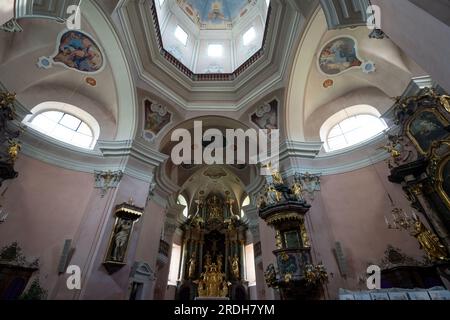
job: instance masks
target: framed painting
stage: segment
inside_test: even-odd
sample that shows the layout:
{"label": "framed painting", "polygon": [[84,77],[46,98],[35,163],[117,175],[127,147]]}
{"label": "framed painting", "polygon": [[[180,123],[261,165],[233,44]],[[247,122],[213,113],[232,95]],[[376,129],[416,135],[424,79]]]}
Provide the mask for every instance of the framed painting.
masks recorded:
{"label": "framed painting", "polygon": [[407,136],[408,136],[421,154],[428,154],[433,143],[433,142],[445,139],[450,133],[448,130],[449,122],[435,109],[428,108],[417,113],[407,124]]}

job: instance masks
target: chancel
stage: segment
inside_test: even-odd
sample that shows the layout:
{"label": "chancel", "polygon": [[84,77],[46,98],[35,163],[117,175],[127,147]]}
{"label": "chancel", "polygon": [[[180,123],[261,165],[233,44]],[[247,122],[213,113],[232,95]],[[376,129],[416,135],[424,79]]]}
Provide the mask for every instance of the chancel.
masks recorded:
{"label": "chancel", "polygon": [[315,0],[74,0],[0,0],[0,300],[180,300],[173,314],[206,317],[213,309],[190,304],[217,302],[227,306],[238,301],[261,300],[450,300],[450,63],[449,1],[445,0],[369,0],[351,1]]}

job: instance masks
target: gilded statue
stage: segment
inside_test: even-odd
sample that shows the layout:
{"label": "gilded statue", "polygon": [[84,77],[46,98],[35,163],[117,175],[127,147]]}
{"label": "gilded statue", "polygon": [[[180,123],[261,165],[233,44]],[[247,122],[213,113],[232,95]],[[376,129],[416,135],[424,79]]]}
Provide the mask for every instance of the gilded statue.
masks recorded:
{"label": "gilded statue", "polygon": [[440,96],[439,100],[441,104],[446,110],[446,111],[450,113],[450,96],[446,95],[441,95],[443,96]]}
{"label": "gilded statue", "polygon": [[301,235],[303,247],[305,248],[309,248],[311,247],[308,235],[305,224],[305,222],[303,222],[302,224],[301,222],[300,229]]}
{"label": "gilded statue", "polygon": [[230,260],[232,274],[235,279],[239,279],[240,277],[239,261],[239,257],[236,255],[232,256],[234,257],[229,257],[229,261]]}
{"label": "gilded statue", "polygon": [[282,249],[283,247],[282,237],[280,231],[279,232],[277,229],[275,238],[276,240],[276,248],[278,249]]}
{"label": "gilded statue", "polygon": [[292,187],[291,189],[293,194],[294,194],[296,200],[298,201],[302,201],[304,200],[303,195],[303,190],[302,186],[299,182],[295,182]]}
{"label": "gilded statue", "polygon": [[447,260],[448,256],[445,248],[440,241],[438,237],[425,227],[425,226],[418,218],[414,223],[414,230],[412,233],[413,236],[416,237],[420,245],[420,248],[425,251],[430,260],[434,261],[441,260]]}
{"label": "gilded statue", "polygon": [[215,194],[208,202],[209,218],[211,219],[215,218],[219,219],[222,218],[222,210],[220,201]]}
{"label": "gilded statue", "polygon": [[205,265],[206,271],[201,275],[201,279],[195,282],[198,286],[197,290],[200,297],[225,297],[228,293],[228,285],[225,279],[225,275],[218,270],[218,266],[214,263]]}
{"label": "gilded statue", "polygon": [[188,263],[188,277],[190,278],[194,278],[196,270],[196,252],[194,251]]}
{"label": "gilded statue", "polygon": [[113,261],[125,261],[125,253],[129,236],[133,225],[133,221],[124,219],[119,219],[113,236],[114,246],[111,257]]}
{"label": "gilded statue", "polygon": [[219,272],[223,271],[222,270],[223,262],[223,255],[221,254],[220,253],[217,257],[217,267]]}
{"label": "gilded statue", "polygon": [[212,262],[212,258],[209,252],[209,251],[205,254],[204,259],[205,263],[205,267],[206,267],[210,266]]}
{"label": "gilded statue", "polygon": [[10,140],[8,150],[9,160],[11,163],[15,163],[17,159],[19,153],[21,149],[21,145],[16,141],[14,140]]}
{"label": "gilded statue", "polygon": [[274,186],[275,185],[269,185],[267,189],[267,202],[269,205],[273,205],[278,203],[281,199],[281,195],[279,191],[278,192]]}
{"label": "gilded statue", "polygon": [[280,185],[284,183],[283,180],[283,179],[279,171],[275,170],[272,173],[273,183],[276,185]]}

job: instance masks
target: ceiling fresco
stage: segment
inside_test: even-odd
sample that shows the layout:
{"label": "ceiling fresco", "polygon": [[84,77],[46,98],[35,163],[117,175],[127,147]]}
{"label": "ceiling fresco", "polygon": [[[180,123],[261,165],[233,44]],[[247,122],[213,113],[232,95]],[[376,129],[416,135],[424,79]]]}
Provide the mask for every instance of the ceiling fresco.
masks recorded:
{"label": "ceiling fresco", "polygon": [[232,28],[233,22],[247,13],[250,7],[256,5],[257,0],[177,0],[178,4],[187,15],[197,24],[203,29],[228,29]]}

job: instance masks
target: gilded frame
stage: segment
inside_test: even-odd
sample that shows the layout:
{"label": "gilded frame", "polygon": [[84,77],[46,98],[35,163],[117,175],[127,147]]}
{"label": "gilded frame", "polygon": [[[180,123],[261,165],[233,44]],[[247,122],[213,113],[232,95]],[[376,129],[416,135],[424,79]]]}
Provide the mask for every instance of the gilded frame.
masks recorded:
{"label": "gilded frame", "polygon": [[448,154],[439,162],[436,176],[437,180],[437,187],[436,185],[437,192],[440,197],[443,201],[449,210],[450,210],[450,194],[446,193],[443,187],[444,179],[443,175],[445,166],[449,164],[450,164],[450,154]]}
{"label": "gilded frame", "polygon": [[[421,153],[422,155],[426,155],[430,153],[431,149],[431,144],[428,150],[423,150],[422,147],[415,137],[411,132],[411,125],[418,117],[420,115],[426,112],[428,112],[433,113],[443,126],[446,127],[450,125],[450,123],[441,112],[434,108],[426,108],[424,109],[419,111],[415,113],[415,114],[408,122],[406,128],[406,133],[408,137],[412,142],[420,154]],[[450,135],[450,132],[447,134]],[[445,137],[442,138],[445,139]]]}

